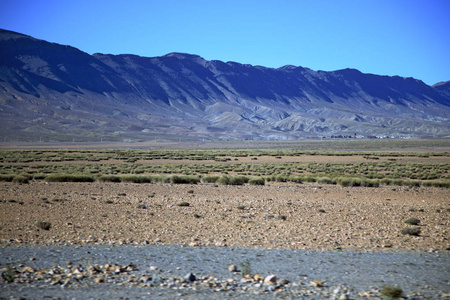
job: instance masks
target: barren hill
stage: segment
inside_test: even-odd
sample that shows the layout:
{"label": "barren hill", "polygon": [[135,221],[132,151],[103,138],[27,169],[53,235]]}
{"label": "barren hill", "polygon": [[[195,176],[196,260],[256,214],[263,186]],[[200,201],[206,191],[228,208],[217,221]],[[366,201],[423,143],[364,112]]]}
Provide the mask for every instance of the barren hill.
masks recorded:
{"label": "barren hill", "polygon": [[61,141],[138,140],[210,139],[215,140],[240,139],[292,139],[339,136],[446,137],[450,136],[450,88],[449,81],[430,86],[417,79],[366,74],[354,69],[347,69],[330,72],[316,71],[301,67],[287,66],[275,69],[232,62],[208,61],[197,55],[172,53],[159,57],[144,57],[133,55],[88,54],[72,47],[48,42],[10,31],[0,30],[0,133],[4,140],[28,141],[51,140]]}

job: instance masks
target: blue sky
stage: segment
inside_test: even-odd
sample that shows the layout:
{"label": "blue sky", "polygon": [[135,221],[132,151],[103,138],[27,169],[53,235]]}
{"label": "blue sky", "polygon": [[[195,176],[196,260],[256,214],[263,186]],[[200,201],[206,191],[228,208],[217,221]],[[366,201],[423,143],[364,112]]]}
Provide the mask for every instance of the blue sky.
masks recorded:
{"label": "blue sky", "polygon": [[0,0],[0,28],[19,32],[52,42],[70,45],[88,53],[134,54],[152,57],[174,52],[197,54],[209,60],[233,61],[276,68],[288,64],[328,71],[346,68],[355,68],[365,73],[418,78],[430,85],[450,79],[450,1],[446,0],[282,0],[141,0],[116,1],[90,0]]}

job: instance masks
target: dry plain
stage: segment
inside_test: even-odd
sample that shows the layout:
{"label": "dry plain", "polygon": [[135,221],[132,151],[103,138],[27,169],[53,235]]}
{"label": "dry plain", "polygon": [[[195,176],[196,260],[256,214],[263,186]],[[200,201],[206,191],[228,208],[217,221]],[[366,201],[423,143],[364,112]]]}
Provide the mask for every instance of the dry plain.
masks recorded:
{"label": "dry plain", "polygon": [[[346,187],[328,184],[284,182],[268,182],[264,185],[243,185],[235,186],[204,183],[195,184],[80,182],[48,182],[31,180],[29,184],[18,184],[0,181],[0,241],[27,244],[104,243],[129,244],[153,243],[240,247],[283,248],[329,250],[333,249],[364,250],[394,249],[445,250],[450,243],[450,200],[448,188],[395,186],[363,187]],[[285,157],[263,156],[254,160],[248,156],[231,159],[226,164],[305,163],[360,163],[368,160],[361,155],[346,156],[302,155]],[[447,164],[449,156],[408,156],[395,158],[398,163],[426,163]],[[214,161],[176,160],[137,160],[136,164],[161,165],[181,165],[218,164]],[[400,232],[405,227],[420,227],[420,235],[405,235]],[[51,230],[42,230],[35,225],[40,221],[52,222]],[[124,164],[125,162],[111,159],[106,161],[88,162],[92,164]],[[420,224],[413,226],[405,224],[406,220],[413,217],[420,219]],[[52,162],[52,164],[82,164],[87,162],[77,161]],[[377,162],[387,161],[390,157],[380,157]],[[181,202],[187,202],[190,206],[179,206]],[[44,162],[30,162],[30,166]]]}
{"label": "dry plain", "polygon": [[[37,267],[64,263],[57,260],[75,255],[70,260],[81,261],[90,255],[93,262],[102,251],[119,251],[113,255],[104,254],[108,261],[124,251],[140,264],[141,272],[154,272],[142,262],[142,251],[153,257],[160,257],[152,262],[169,269],[175,263],[180,267],[172,271],[181,278],[167,288],[166,283],[173,279],[161,277],[161,287],[155,288],[155,283],[136,283],[136,288],[128,293],[118,288],[123,286],[134,287],[134,274],[126,276],[127,284],[120,283],[119,276],[108,285],[93,283],[98,277],[82,273],[87,278],[62,289],[43,283],[42,289],[28,276],[25,285],[3,285],[4,295],[43,298],[48,296],[71,297],[78,295],[101,298],[108,294],[114,298],[120,295],[135,298],[151,295],[155,299],[178,298],[182,296],[188,299],[293,297],[309,295],[311,299],[335,297],[353,299],[378,298],[383,285],[387,282],[400,284],[411,299],[439,299],[449,295],[446,263],[450,246],[450,204],[449,189],[444,187],[381,185],[377,187],[345,186],[329,184],[266,181],[265,185],[225,185],[203,182],[195,184],[110,182],[47,182],[41,179],[26,183],[0,182],[0,244],[5,254],[3,265],[10,261],[19,271],[20,262]],[[176,159],[137,160],[131,163],[118,159],[88,161],[93,166],[103,167],[136,164],[143,168],[172,165],[195,170],[201,165],[267,164],[271,165],[304,163],[325,164],[363,164],[369,160],[363,155],[341,156],[327,155],[286,156],[230,157],[227,161]],[[253,280],[240,282],[236,275],[224,275],[230,263],[237,263],[257,253],[252,266],[267,273],[278,269],[278,276],[285,276],[294,282],[285,286],[279,285],[272,289]],[[195,291],[202,286],[182,283],[182,272],[196,267],[200,269],[197,274],[207,272],[204,280],[208,281],[208,275],[225,276],[219,284],[226,288]],[[449,156],[413,156],[394,157],[396,163],[449,165]],[[310,257],[307,271],[297,271],[303,264],[293,264],[285,256]],[[187,253],[199,257],[198,251],[210,254],[202,259],[209,264],[186,260],[176,253]],[[42,161],[3,163],[9,166],[21,165],[32,169],[49,163]],[[58,168],[83,165],[84,161],[71,160],[50,162]],[[307,281],[315,278],[329,278],[323,287],[308,286]],[[354,267],[364,274],[364,280],[356,273],[340,273],[338,269]],[[415,228],[421,231],[416,235],[402,234],[403,228]],[[29,256],[46,250],[59,252],[58,256],[39,254],[37,258]],[[52,227],[48,231],[37,226],[40,221],[50,222]],[[375,163],[389,162],[392,157],[380,156]],[[416,218],[421,222],[415,226],[404,222],[411,218]],[[282,251],[293,251],[280,257],[278,252],[254,252],[259,251]],[[89,248],[88,255],[82,248],[108,246],[121,248]],[[276,263],[271,265],[271,257],[276,254]],[[332,253],[348,253],[339,258]],[[322,264],[324,260],[335,261],[331,264]],[[64,280],[55,285],[67,286]],[[401,256],[406,261],[400,265]],[[340,285],[345,278],[346,285]]]}
{"label": "dry plain", "polygon": [[[179,185],[171,184],[100,183],[56,183],[33,182],[26,184],[1,183],[0,188],[3,200],[0,204],[1,231],[0,236],[2,242],[41,244],[104,243],[145,243],[184,244],[214,246],[309,249],[326,250],[342,249],[349,250],[405,249],[410,250],[445,250],[449,244],[450,217],[448,189],[441,188],[369,187],[343,187],[332,185],[284,183],[270,183],[263,186],[215,186],[211,184]],[[403,235],[401,229],[411,226],[403,222],[412,216],[419,219],[421,232],[419,236]],[[35,225],[40,221],[52,222],[51,230],[42,230]],[[186,201],[190,206],[177,206]]]}

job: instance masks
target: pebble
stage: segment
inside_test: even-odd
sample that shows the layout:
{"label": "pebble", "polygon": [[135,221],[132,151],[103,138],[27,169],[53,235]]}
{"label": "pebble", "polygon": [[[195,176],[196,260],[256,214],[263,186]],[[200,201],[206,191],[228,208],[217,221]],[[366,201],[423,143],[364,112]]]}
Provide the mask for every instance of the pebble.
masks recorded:
{"label": "pebble", "polygon": [[238,270],[236,265],[230,265],[228,268],[229,271],[232,272],[237,272]]}
{"label": "pebble", "polygon": [[324,283],[322,281],[316,280],[314,280],[310,282],[309,286],[314,287],[322,287]]}
{"label": "pebble", "polygon": [[274,285],[276,284],[276,280],[277,280],[275,275],[271,274],[273,275],[267,275],[269,276],[265,277],[264,282],[265,284]]}
{"label": "pebble", "polygon": [[[148,288],[154,287],[170,289],[208,290],[219,292],[227,292],[227,298],[233,298],[235,292],[245,293],[251,297],[256,297],[261,294],[272,293],[274,298],[292,298],[315,297],[339,300],[349,300],[351,293],[347,293],[348,289],[342,285],[326,288],[323,281],[315,280],[311,281],[308,287],[300,283],[291,285],[288,279],[277,280],[276,275],[272,274],[264,278],[258,274],[240,279],[233,278],[221,279],[211,276],[196,276],[191,272],[182,277],[175,277],[151,276],[145,273],[133,273],[139,269],[135,264],[121,265],[114,263],[102,265],[77,266],[72,263],[65,266],[53,266],[49,269],[36,269],[24,265],[20,271],[15,268],[11,271],[6,268],[0,269],[0,273],[11,272],[14,276],[14,284],[18,285],[42,287],[51,286],[57,286],[75,288],[83,286],[107,283],[119,286],[138,286]],[[356,293],[361,297],[369,298],[378,297],[379,293],[375,288],[370,291]],[[442,299],[450,299],[450,294],[445,293],[440,295]],[[155,266],[149,266],[151,271],[160,270]],[[234,270],[233,265],[229,265],[229,270]]]}
{"label": "pebble", "polygon": [[185,281],[188,282],[192,282],[196,281],[196,276],[192,273],[188,273],[184,278]]}

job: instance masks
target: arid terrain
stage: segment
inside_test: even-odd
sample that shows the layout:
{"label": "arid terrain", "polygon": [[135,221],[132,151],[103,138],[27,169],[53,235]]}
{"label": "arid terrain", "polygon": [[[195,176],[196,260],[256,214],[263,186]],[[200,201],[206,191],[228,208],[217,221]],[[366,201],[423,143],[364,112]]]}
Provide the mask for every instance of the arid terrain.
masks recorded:
{"label": "arid terrain", "polygon": [[[49,152],[27,153],[27,159],[16,159],[13,152],[4,154],[3,169],[36,174],[36,178],[21,182],[0,181],[0,244],[2,275],[1,296],[43,299],[47,297],[71,298],[78,295],[102,299],[106,297],[210,299],[214,298],[265,299],[308,296],[312,299],[380,299],[384,292],[383,287],[390,284],[403,287],[403,297],[410,299],[434,299],[449,298],[450,203],[449,188],[418,184],[409,185],[381,184],[376,187],[339,185],[326,183],[267,180],[264,185],[243,184],[227,185],[200,181],[196,184],[113,182],[97,180],[93,182],[54,182],[42,179],[39,172],[77,170],[87,164],[87,170],[141,170],[145,172],[176,172],[178,166],[197,175],[203,164],[209,170],[230,168],[229,177],[244,167],[255,172],[295,164],[299,167],[309,163],[335,170],[338,164],[359,166],[358,173],[366,167],[384,173],[378,166],[389,165],[399,173],[410,167],[422,177],[429,171],[446,179],[449,159],[445,148],[442,155],[418,155],[382,156],[353,155],[245,156],[229,156],[225,161],[185,159],[177,152],[163,159],[140,159],[129,162],[120,156],[96,160],[82,161],[89,155],[106,155],[98,152]],[[251,277],[244,277],[245,261],[259,274],[250,273]],[[186,272],[194,272],[198,278],[192,282],[184,277]],[[278,279],[264,283],[274,272]],[[429,149],[417,148],[416,153],[429,153]],[[233,264],[237,264],[236,272],[227,270]],[[42,153],[55,160],[47,161]],[[15,284],[6,283],[12,278]]]}
{"label": "arid terrain", "polygon": [[[209,184],[183,185],[179,184],[91,183],[74,183],[32,182],[28,184],[0,183],[1,199],[0,205],[1,243],[24,244],[77,244],[82,243],[141,244],[146,243],[181,244],[259,248],[283,248],[329,250],[337,249],[354,250],[360,249],[369,250],[394,249],[417,250],[444,250],[449,247],[450,213],[449,190],[445,188],[403,187],[382,186],[377,188],[359,187],[343,187],[332,185],[281,183],[269,183],[264,186],[225,186]],[[405,227],[418,227],[422,231],[418,236],[405,235],[400,232]],[[37,225],[39,221],[52,222],[50,230],[39,229]],[[408,225],[404,222],[411,217],[419,218],[420,222],[417,226]],[[190,206],[181,206],[184,201]]]}

